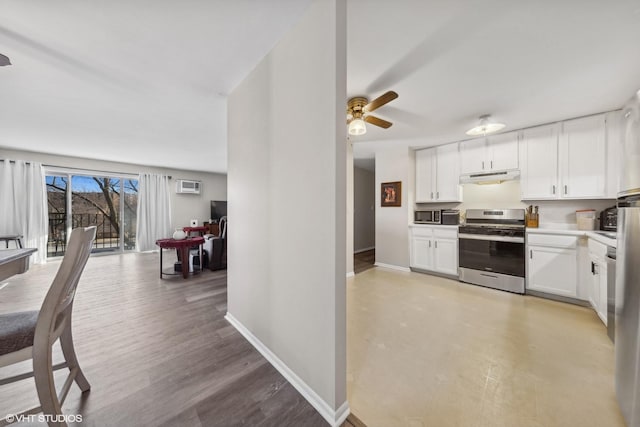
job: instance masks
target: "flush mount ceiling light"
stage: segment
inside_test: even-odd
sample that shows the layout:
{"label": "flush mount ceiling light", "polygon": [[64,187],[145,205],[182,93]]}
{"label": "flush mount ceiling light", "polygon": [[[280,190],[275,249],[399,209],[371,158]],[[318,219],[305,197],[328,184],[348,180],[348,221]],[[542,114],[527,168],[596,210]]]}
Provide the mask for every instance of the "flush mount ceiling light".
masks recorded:
{"label": "flush mount ceiling light", "polygon": [[466,134],[472,136],[477,136],[484,135],[496,132],[502,130],[506,125],[502,123],[492,122],[490,115],[484,115],[479,117],[479,121],[478,125],[466,131]]}
{"label": "flush mount ceiling light", "polygon": [[352,119],[350,123],[349,122],[348,130],[349,134],[354,135],[362,135],[366,133],[366,128],[364,120],[360,117],[355,117],[357,118]]}
{"label": "flush mount ceiling light", "polygon": [[6,66],[11,65],[10,59],[6,56],[2,54],[0,54],[0,66]]}

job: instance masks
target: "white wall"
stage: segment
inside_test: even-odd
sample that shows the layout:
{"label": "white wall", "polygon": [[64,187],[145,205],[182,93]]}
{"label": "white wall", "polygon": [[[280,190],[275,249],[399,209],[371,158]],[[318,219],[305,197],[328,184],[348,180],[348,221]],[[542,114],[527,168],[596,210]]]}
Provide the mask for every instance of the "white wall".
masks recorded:
{"label": "white wall", "polygon": [[[208,220],[210,215],[210,200],[227,200],[227,176],[223,174],[217,174],[206,172],[189,171],[155,167],[126,163],[122,163],[40,153],[7,149],[0,147],[0,158],[5,159],[41,162],[45,165],[111,172],[135,174],[140,173],[156,173],[172,176],[171,185],[172,226],[177,227],[189,225],[190,219]],[[202,181],[202,190],[200,195],[176,194],[175,189],[175,179],[189,179]]]}
{"label": "white wall", "polygon": [[[379,150],[375,156],[375,219],[376,265],[405,269],[409,269],[409,254],[408,225],[410,221],[410,212],[413,212],[413,194],[415,162],[413,152],[406,148]],[[400,207],[380,207],[381,200],[380,187],[382,182],[402,181],[402,198]]]}
{"label": "white wall", "polygon": [[376,193],[375,176],[374,172],[354,166],[353,171],[354,176],[353,183],[353,230],[353,248],[355,252],[368,249],[375,247],[375,197]]}
{"label": "white wall", "polygon": [[[300,21],[257,66],[252,72],[228,97],[228,149],[229,215],[234,218],[234,238],[229,241],[228,296],[228,319],[271,359],[272,363],[283,372],[291,372],[294,385],[306,392],[305,396],[332,424],[346,406],[346,311],[345,307],[346,257],[346,127],[343,122],[346,97],[346,33],[345,2],[338,0],[314,0]],[[313,114],[299,105],[313,98]]]}

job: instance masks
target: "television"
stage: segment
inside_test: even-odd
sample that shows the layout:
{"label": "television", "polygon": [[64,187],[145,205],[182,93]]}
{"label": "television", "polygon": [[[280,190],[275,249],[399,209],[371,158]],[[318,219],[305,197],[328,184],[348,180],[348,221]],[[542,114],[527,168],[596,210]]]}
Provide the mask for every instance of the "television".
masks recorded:
{"label": "television", "polygon": [[210,219],[215,223],[219,222],[220,218],[227,215],[227,201],[211,201],[211,214]]}

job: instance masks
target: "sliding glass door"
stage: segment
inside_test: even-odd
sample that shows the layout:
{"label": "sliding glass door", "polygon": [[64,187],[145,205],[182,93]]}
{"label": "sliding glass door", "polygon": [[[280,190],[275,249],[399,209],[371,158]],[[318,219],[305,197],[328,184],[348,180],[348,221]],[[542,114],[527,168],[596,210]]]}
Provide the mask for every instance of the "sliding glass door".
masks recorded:
{"label": "sliding glass door", "polygon": [[49,216],[49,234],[48,257],[64,256],[68,234],[72,228],[91,226],[98,227],[93,252],[118,252],[135,249],[138,184],[137,179],[127,177],[67,173],[57,171],[48,173],[46,179],[48,194]]}

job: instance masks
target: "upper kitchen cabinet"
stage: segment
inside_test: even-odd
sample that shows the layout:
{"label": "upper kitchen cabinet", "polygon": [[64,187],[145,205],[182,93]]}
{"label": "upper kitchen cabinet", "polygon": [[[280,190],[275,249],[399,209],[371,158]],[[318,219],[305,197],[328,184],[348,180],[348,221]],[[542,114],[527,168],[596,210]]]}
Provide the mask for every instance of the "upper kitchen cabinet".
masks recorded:
{"label": "upper kitchen cabinet", "polygon": [[588,117],[566,121],[562,123],[562,131],[560,139],[559,151],[561,187],[561,198],[603,198],[607,196],[606,177],[606,129],[605,115],[597,115]]}
{"label": "upper kitchen cabinet", "polygon": [[558,197],[558,153],[558,126],[554,124],[526,129],[522,132],[520,142],[520,161],[522,198],[538,200],[547,199],[554,199]]}
{"label": "upper kitchen cabinet", "polygon": [[485,173],[495,171],[501,171],[514,169],[518,169],[518,145],[517,132],[510,132],[502,134],[480,139],[461,142],[461,174]]}
{"label": "upper kitchen cabinet", "polygon": [[459,183],[459,173],[460,175],[458,144],[449,144],[442,146],[416,151],[416,182],[415,186],[416,198],[416,203],[461,202],[461,189]]}
{"label": "upper kitchen cabinet", "polygon": [[566,121],[558,124],[542,126],[523,130],[520,139],[520,159],[522,200],[563,199],[591,199],[606,198],[608,193],[607,176],[607,147],[605,114]]}

